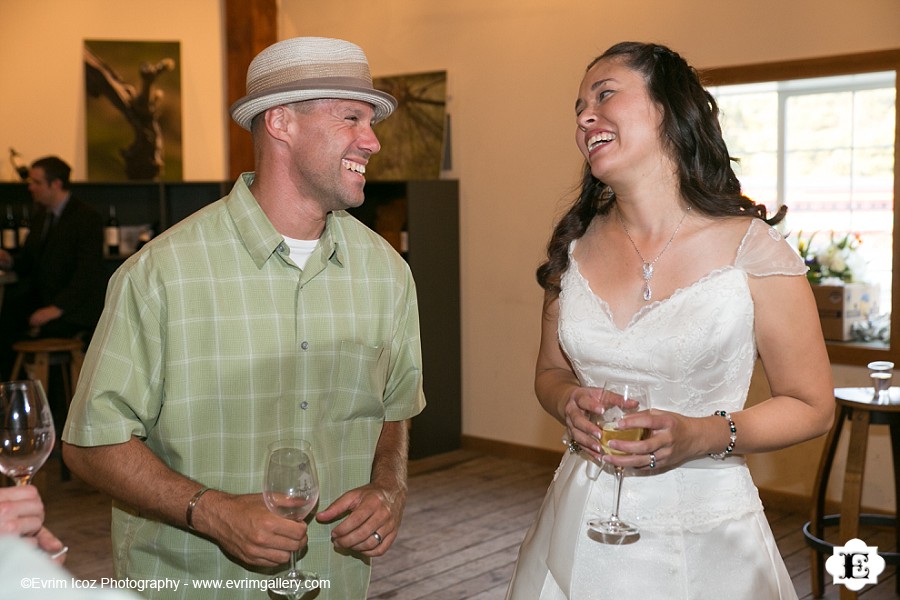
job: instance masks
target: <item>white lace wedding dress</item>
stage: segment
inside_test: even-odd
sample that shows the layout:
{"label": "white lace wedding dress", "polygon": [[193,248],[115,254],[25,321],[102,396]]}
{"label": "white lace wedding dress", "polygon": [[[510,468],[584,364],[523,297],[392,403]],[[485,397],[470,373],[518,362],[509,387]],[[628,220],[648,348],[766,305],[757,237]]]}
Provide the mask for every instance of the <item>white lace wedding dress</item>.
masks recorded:
{"label": "white lace wedding dress", "polygon": [[[511,600],[603,599],[616,600],[760,600],[797,598],[766,519],[756,488],[743,458],[737,455],[718,462],[710,458],[695,459],[670,469],[627,471],[623,484],[620,517],[639,526],[641,533],[637,542],[623,545],[602,544],[588,537],[587,521],[611,514],[613,475],[609,466],[602,470],[579,454],[565,453],[537,518],[524,540],[507,598]],[[754,309],[747,278],[783,275],[803,276],[807,268],[776,230],[754,217],[737,251],[734,265],[714,271],[668,298],[644,306],[621,331],[614,323],[607,304],[592,292],[573,258],[561,282],[559,332],[561,344],[583,386],[601,386],[608,379],[620,378],[645,382],[649,386],[654,407],[690,416],[707,416],[718,410],[740,411],[745,402],[757,353],[754,336]]]}

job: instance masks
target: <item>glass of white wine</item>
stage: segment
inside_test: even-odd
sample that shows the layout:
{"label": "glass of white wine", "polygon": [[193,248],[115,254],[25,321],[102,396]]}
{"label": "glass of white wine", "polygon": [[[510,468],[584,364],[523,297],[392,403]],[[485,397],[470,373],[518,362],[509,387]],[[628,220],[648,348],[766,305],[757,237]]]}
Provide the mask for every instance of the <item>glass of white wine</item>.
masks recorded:
{"label": "glass of white wine", "polygon": [[[592,415],[592,420],[602,429],[601,446],[605,453],[613,455],[622,455],[626,453],[608,446],[612,439],[630,441],[641,440],[645,432],[643,428],[618,429],[616,424],[624,415],[650,409],[650,400],[647,387],[642,384],[620,381],[608,381],[604,387],[601,399],[602,404],[605,408],[603,413]],[[639,533],[638,527],[619,519],[619,510],[624,471],[624,467],[616,466],[614,470],[615,482],[613,511],[608,518],[591,520],[588,524],[590,529],[598,535],[595,539],[609,543],[617,543],[628,537],[634,536]]]}
{"label": "glass of white wine", "polygon": [[[284,518],[299,522],[305,519],[316,505],[319,494],[319,486],[315,462],[310,445],[306,440],[292,439],[278,440],[269,445],[263,493],[265,504],[270,511]],[[283,578],[274,580],[277,585],[270,590],[278,596],[295,599],[309,591],[303,585],[305,581],[318,578],[316,574],[298,570],[297,565],[296,552],[291,552],[290,570]]]}

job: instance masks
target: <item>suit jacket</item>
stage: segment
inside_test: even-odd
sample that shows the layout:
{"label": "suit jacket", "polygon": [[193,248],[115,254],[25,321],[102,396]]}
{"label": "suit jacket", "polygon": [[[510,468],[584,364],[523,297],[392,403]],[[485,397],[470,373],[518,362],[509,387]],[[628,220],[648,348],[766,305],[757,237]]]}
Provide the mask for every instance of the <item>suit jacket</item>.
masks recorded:
{"label": "suit jacket", "polygon": [[31,310],[54,304],[65,311],[59,321],[91,331],[95,327],[103,308],[107,279],[103,256],[103,218],[91,206],[71,196],[61,215],[42,240],[45,227],[52,213],[39,206],[32,220],[32,230],[15,259],[15,269],[20,278],[30,285]]}

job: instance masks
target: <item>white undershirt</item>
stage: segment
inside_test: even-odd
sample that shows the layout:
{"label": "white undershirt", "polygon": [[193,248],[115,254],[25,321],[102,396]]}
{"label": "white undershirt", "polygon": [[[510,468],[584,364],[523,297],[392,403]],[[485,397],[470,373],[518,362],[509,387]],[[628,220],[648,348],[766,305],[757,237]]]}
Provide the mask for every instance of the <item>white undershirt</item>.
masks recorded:
{"label": "white undershirt", "polygon": [[305,265],[318,243],[318,240],[303,240],[295,239],[284,236],[284,241],[290,251],[290,257],[299,268],[303,269]]}

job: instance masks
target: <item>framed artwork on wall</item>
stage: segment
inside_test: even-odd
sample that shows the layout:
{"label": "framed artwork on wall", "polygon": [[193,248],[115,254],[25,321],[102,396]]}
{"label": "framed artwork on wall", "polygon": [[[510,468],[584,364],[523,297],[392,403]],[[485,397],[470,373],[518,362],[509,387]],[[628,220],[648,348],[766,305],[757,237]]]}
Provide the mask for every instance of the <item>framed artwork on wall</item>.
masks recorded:
{"label": "framed artwork on wall", "polygon": [[83,48],[86,99],[85,104],[88,179],[92,181],[127,181],[158,180],[175,181],[183,179],[182,144],[180,42],[85,40]]}
{"label": "framed artwork on wall", "polygon": [[446,110],[446,70],[426,73],[374,78],[374,87],[393,95],[398,101],[398,108],[389,118],[375,126],[375,132],[382,146],[382,151],[372,157],[367,167],[366,178],[372,181],[393,181],[438,179],[442,168],[446,169],[449,162],[449,130],[445,125],[448,121]]}

